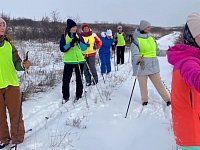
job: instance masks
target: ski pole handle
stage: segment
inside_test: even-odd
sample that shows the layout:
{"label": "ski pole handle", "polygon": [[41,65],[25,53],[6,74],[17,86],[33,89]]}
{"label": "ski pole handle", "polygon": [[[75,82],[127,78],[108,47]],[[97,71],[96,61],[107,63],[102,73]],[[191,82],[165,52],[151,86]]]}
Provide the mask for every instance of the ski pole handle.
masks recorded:
{"label": "ski pole handle", "polygon": [[29,60],[28,59],[28,55],[29,51],[27,51],[25,57],[25,61]]}
{"label": "ski pole handle", "polygon": [[[138,65],[142,62],[139,61],[135,64]],[[141,59],[143,59],[143,56],[145,55],[142,55]]]}
{"label": "ski pole handle", "polygon": [[142,62],[139,61],[135,64],[138,65]]}

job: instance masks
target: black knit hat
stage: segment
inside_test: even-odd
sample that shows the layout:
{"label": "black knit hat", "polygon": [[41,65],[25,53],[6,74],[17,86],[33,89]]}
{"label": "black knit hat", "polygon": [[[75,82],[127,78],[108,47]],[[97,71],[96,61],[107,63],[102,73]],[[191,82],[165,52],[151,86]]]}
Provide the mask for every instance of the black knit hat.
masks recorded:
{"label": "black knit hat", "polygon": [[67,29],[69,30],[73,27],[78,25],[71,19],[68,19],[67,22]]}

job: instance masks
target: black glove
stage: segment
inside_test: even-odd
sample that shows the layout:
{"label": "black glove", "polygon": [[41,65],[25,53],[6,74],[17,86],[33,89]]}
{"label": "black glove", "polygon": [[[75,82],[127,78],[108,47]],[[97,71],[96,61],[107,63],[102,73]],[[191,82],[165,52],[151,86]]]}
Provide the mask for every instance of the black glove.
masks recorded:
{"label": "black glove", "polygon": [[115,51],[115,46],[116,45],[112,44],[112,51]]}
{"label": "black glove", "polygon": [[74,39],[75,43],[80,43],[80,39],[76,36],[74,36]]}
{"label": "black glove", "polygon": [[70,43],[70,46],[73,47],[74,47],[75,42],[76,43],[80,43],[80,39],[78,38],[77,38],[76,34],[74,34],[74,37]]}
{"label": "black glove", "polygon": [[117,46],[118,41],[117,39],[114,43],[115,46]]}
{"label": "black glove", "polygon": [[96,50],[97,49],[97,45],[95,44],[94,43],[93,49]]}
{"label": "black glove", "polygon": [[70,47],[74,47],[75,42],[74,38],[70,43]]}

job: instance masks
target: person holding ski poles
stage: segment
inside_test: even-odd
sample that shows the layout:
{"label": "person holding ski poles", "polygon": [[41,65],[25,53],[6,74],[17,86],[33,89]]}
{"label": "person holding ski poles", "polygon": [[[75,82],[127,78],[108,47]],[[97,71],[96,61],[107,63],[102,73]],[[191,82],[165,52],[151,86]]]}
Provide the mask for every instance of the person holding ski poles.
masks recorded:
{"label": "person holding ski poles", "polygon": [[[20,71],[24,71],[24,70],[29,68],[31,63],[27,60],[22,61],[20,58],[16,49],[12,44],[10,39],[7,34],[6,36],[6,31],[7,25],[4,19],[0,18],[0,149],[2,149],[8,145],[10,144],[13,145],[19,144],[23,142],[25,133],[24,123],[22,115],[21,104],[20,90],[18,78],[15,70]],[[9,117],[11,126],[10,127],[10,132],[8,127],[6,109],[8,110]]]}
{"label": "person holding ski poles", "polygon": [[172,115],[173,129],[177,146],[177,150],[200,150],[200,13],[193,13],[188,16],[187,22],[185,26],[183,36],[184,44],[178,44],[170,48],[167,53],[168,61],[173,67],[171,96],[172,106]]}
{"label": "person holding ski poles", "polygon": [[64,54],[63,60],[64,62],[63,84],[62,86],[63,102],[64,103],[65,103],[69,100],[70,96],[70,81],[72,76],[73,70],[75,70],[76,80],[76,97],[74,101],[78,101],[81,97],[82,99],[83,88],[83,84],[82,79],[83,69],[85,61],[85,59],[83,55],[83,52],[87,49],[87,45],[84,41],[83,37],[79,34],[77,32],[77,25],[73,20],[69,19],[67,21],[67,26],[65,32],[61,37],[60,42],[60,49]]}
{"label": "person holding ski poles", "polygon": [[114,41],[112,37],[112,32],[110,29],[105,32],[102,32],[101,36],[102,35],[101,39],[102,43],[101,49],[100,47],[99,51],[99,55],[101,63],[101,73],[102,75],[106,73],[107,74],[109,74],[111,71],[111,48],[115,47],[114,46]]}
{"label": "person holding ski poles", "polygon": [[[159,63],[157,57],[157,55],[162,55],[162,54],[158,49],[157,44],[155,40],[152,36],[150,36],[151,29],[151,25],[148,21],[142,20],[140,23],[139,27],[135,29],[134,36],[134,40],[131,46],[132,55],[133,75],[138,77],[139,85],[141,94],[142,104],[144,106],[148,104],[148,99],[149,99],[148,95],[147,82],[148,78],[150,79],[155,87],[162,98],[167,104],[167,106],[171,105],[169,96],[161,80],[160,73]],[[138,66],[138,61],[140,64],[140,66]]]}
{"label": "person holding ski poles", "polygon": [[123,29],[121,25],[117,27],[117,32],[114,37],[116,45],[117,53],[117,65],[120,64],[124,64],[124,56],[126,43],[125,38],[125,32],[124,34]]}
{"label": "person holding ski poles", "polygon": [[98,77],[96,69],[96,51],[101,47],[102,43],[99,37],[94,33],[93,33],[88,24],[84,23],[82,26],[82,31],[81,35],[83,36],[84,40],[88,46],[87,50],[84,52],[84,56],[86,60],[86,62],[84,68],[84,73],[86,81],[86,86],[94,85],[98,83]]}

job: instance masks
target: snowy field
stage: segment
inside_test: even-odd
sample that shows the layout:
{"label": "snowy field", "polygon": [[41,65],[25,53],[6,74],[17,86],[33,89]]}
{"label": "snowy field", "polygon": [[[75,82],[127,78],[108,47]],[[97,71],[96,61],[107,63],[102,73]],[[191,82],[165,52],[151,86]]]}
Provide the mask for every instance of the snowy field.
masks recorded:
{"label": "snowy field", "polygon": [[25,89],[22,87],[29,95],[32,93],[42,92],[46,91],[51,87],[52,87],[61,82],[62,79],[63,69],[62,54],[59,49],[59,45],[55,43],[51,42],[47,43],[39,43],[35,41],[14,41],[14,44],[19,51],[21,58],[25,58],[25,55],[28,50],[29,52],[29,59],[31,62],[31,66],[28,72],[26,79],[23,78],[23,72],[18,72],[19,77],[21,82],[27,81],[25,82],[26,84]]}
{"label": "snowy field", "polygon": [[[17,147],[21,150],[102,150],[175,150],[175,144],[169,116],[165,114],[169,111],[163,111],[162,102],[161,98],[156,91],[152,84],[149,81],[149,105],[145,107],[140,114],[142,108],[141,104],[139,88],[137,82],[128,116],[125,120],[125,115],[134,79],[132,75],[132,67],[129,59],[129,54],[127,51],[126,56],[126,63],[123,65],[119,65],[119,70],[115,72],[113,66],[111,74],[105,77],[106,82],[104,83],[102,78],[99,74],[99,81],[98,86],[85,87],[85,93],[82,99],[74,104],[73,101],[75,93],[75,85],[74,78],[72,78],[71,89],[71,98],[69,102],[63,105],[61,103],[62,98],[61,89],[61,83],[45,92],[32,95],[29,100],[23,103],[23,112],[27,134],[24,143]],[[161,71],[161,77],[166,86],[170,89],[172,67],[167,62],[166,57],[159,58]],[[172,46],[179,34],[176,32],[169,35],[165,36],[158,40],[159,47],[162,49],[166,49],[170,46]],[[64,66],[61,64],[56,67],[61,69]],[[59,61],[53,64],[59,64]],[[98,70],[99,73],[99,66],[97,66]]]}

